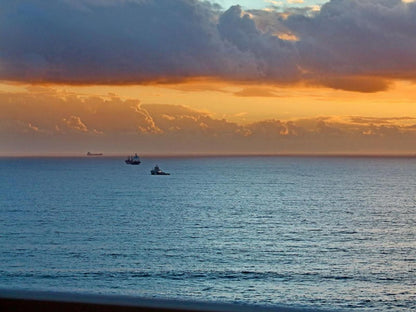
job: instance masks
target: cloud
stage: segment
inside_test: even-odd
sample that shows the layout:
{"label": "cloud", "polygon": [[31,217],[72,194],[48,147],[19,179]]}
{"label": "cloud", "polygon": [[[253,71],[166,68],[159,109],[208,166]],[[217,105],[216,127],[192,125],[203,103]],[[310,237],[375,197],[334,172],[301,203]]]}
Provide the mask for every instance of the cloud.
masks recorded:
{"label": "cloud", "polygon": [[[196,0],[116,0],[112,1],[78,0],[74,1],[6,0],[0,3],[0,79],[40,83],[44,82],[86,84],[129,84],[159,82],[177,82],[196,77],[209,77],[217,79],[248,82],[289,83],[303,81],[354,91],[373,92],[386,89],[389,85],[387,79],[416,79],[416,3],[397,0],[333,0],[323,5],[320,11],[315,11],[310,8],[296,9],[285,8],[280,11],[242,11],[241,7],[234,6],[223,12],[219,6]],[[286,34],[297,40],[287,40]]]}
{"label": "cloud", "polygon": [[166,0],[88,1],[43,1],[39,0],[23,1],[6,1],[0,3],[0,27],[1,75],[3,79],[35,81],[36,82],[49,81],[71,83],[137,83],[155,80],[173,80],[202,75],[215,75],[222,72],[228,61],[222,57],[227,54],[220,45],[214,21],[217,13],[216,7],[207,3],[189,0],[170,1]]}
{"label": "cloud", "polygon": [[255,87],[248,87],[234,93],[234,95],[244,97],[275,97],[279,96],[274,90],[269,88]]}
{"label": "cloud", "polygon": [[318,78],[312,83],[317,83],[335,89],[343,90],[348,91],[354,91],[358,92],[369,93],[387,90],[391,86],[391,81],[387,79],[378,77],[362,77],[358,76],[352,77],[346,76],[342,77],[336,76],[327,76],[329,77]]}
{"label": "cloud", "polygon": [[147,104],[141,106],[151,117],[159,129],[161,129],[164,134],[169,135],[194,136],[194,135],[199,134],[215,136],[220,135],[232,135],[238,132],[239,126],[234,123],[229,122],[223,119],[214,119],[206,113],[197,111],[180,105],[151,105]]}
{"label": "cloud", "polygon": [[241,124],[224,119],[214,118],[209,114],[178,105],[142,105],[137,101],[120,99],[115,96],[107,98],[77,96],[70,94],[57,92],[46,88],[36,88],[38,92],[24,93],[0,93],[0,145],[2,154],[23,153],[72,152],[83,153],[89,150],[100,151],[108,153],[130,153],[135,150],[145,153],[310,153],[414,153],[416,136],[414,118],[405,116],[401,117],[327,116],[287,121],[274,119]]}
{"label": "cloud", "polygon": [[329,2],[323,5],[319,13],[311,17],[296,15],[292,15],[285,21],[285,25],[293,31],[299,39],[297,43],[298,50],[301,54],[302,68],[314,74],[330,75],[335,77],[354,76],[375,76],[391,78],[415,78],[416,52],[415,28],[416,24],[416,7],[414,3],[404,3],[399,0],[384,0],[380,1],[362,0],[338,0]]}
{"label": "cloud", "polygon": [[152,119],[145,110],[142,110],[138,101],[124,101],[116,97],[108,99],[104,99],[97,97],[81,97],[69,94],[62,94],[46,88],[39,88],[39,92],[23,93],[0,93],[0,122],[4,123],[8,123],[12,122],[26,126],[31,125],[30,128],[39,132],[55,135],[65,133],[70,130],[77,132],[82,132],[88,134],[108,133],[117,134],[136,134],[140,132],[156,133],[160,131],[154,124]]}
{"label": "cloud", "polygon": [[88,129],[86,125],[81,121],[80,117],[72,115],[67,118],[63,118],[62,120],[63,122],[67,127],[69,129],[82,132],[88,132]]}
{"label": "cloud", "polygon": [[379,117],[374,117],[356,116],[352,116],[349,118],[352,123],[365,124],[392,124],[396,122],[396,123],[402,121],[412,121],[416,119],[415,117],[383,117],[385,118]]}

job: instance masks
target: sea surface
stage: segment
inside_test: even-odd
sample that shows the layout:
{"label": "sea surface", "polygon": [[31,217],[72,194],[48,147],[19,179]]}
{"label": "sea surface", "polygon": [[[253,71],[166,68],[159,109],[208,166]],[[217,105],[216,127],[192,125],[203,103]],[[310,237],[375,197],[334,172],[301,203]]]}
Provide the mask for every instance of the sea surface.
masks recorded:
{"label": "sea surface", "polygon": [[[353,311],[416,311],[416,158],[326,157],[230,157],[144,158],[139,166],[126,165],[123,158],[80,157],[76,158],[0,158],[0,288],[63,291],[99,294],[118,294],[144,297],[271,305],[281,304]],[[150,171],[156,163],[171,176],[151,176]]]}

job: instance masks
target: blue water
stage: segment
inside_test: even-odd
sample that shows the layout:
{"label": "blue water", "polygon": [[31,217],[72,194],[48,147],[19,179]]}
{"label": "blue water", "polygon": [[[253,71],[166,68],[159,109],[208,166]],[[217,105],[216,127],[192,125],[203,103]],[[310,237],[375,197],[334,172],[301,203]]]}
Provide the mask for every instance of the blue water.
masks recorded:
{"label": "blue water", "polygon": [[[357,311],[408,311],[416,309],[416,158],[225,157],[221,158],[145,158],[140,166],[125,165],[122,158],[0,158],[0,288],[69,291],[106,294],[124,294],[137,296],[270,305],[285,304]],[[150,169],[157,163],[171,176],[150,176]]]}

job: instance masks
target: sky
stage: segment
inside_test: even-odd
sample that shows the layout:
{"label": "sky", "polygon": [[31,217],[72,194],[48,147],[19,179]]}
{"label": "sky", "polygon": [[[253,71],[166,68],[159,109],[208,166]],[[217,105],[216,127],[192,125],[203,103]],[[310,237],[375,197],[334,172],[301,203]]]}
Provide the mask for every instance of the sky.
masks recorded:
{"label": "sky", "polygon": [[282,9],[289,8],[302,8],[307,7],[320,6],[328,1],[325,0],[293,0],[289,1],[285,0],[280,1],[276,0],[242,0],[238,1],[230,0],[215,0],[209,2],[219,4],[223,8],[228,8],[234,5],[240,5],[244,10],[257,9],[263,9],[274,8],[278,7]]}
{"label": "sky", "polygon": [[0,3],[0,156],[15,155],[84,155],[88,151],[111,155],[132,153],[173,155],[200,154],[416,154],[416,2],[408,0],[281,0],[206,1],[188,0],[5,0]]}

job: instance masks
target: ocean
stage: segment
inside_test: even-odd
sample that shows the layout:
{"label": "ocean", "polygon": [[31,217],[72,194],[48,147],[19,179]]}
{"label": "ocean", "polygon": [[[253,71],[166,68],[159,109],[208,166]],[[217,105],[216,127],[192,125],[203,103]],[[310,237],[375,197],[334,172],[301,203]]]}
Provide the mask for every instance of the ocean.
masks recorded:
{"label": "ocean", "polygon": [[[0,158],[0,288],[129,295],[151,298],[166,298],[248,304],[301,306],[352,311],[408,311],[416,309],[416,158],[348,157],[145,157],[139,166],[126,165],[121,157],[28,158]],[[171,176],[151,176],[150,171],[156,163]]]}

